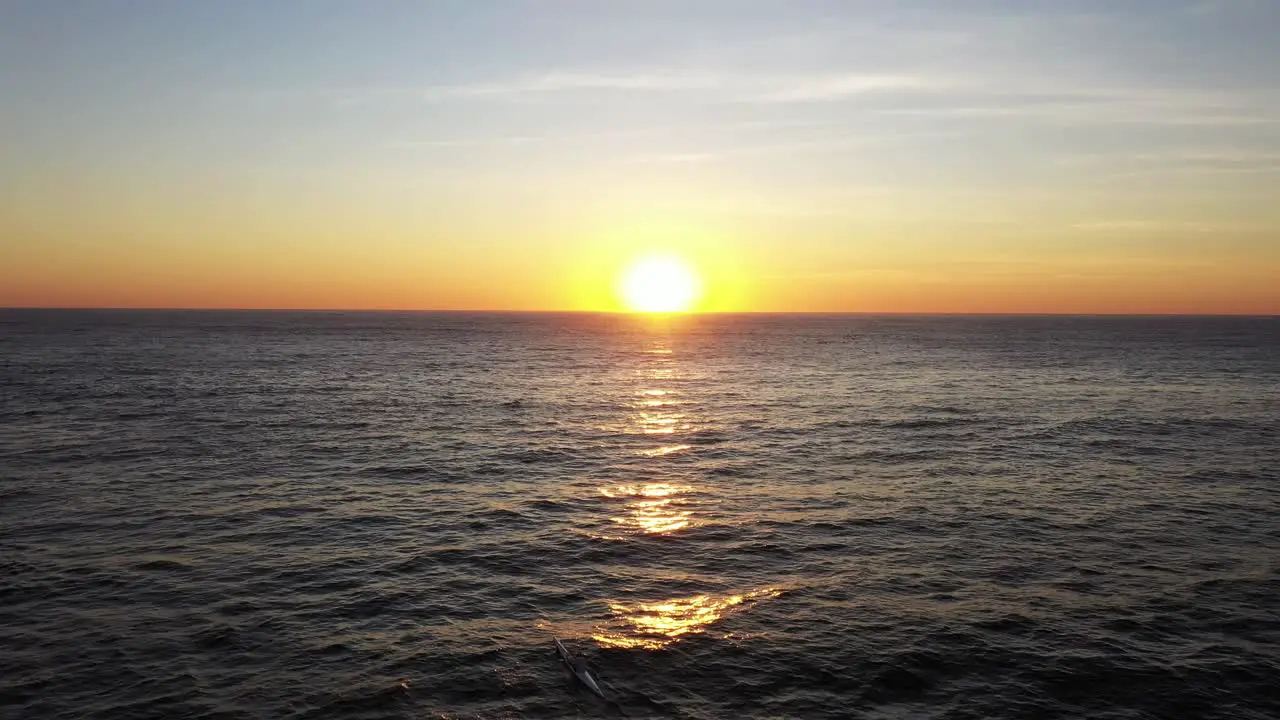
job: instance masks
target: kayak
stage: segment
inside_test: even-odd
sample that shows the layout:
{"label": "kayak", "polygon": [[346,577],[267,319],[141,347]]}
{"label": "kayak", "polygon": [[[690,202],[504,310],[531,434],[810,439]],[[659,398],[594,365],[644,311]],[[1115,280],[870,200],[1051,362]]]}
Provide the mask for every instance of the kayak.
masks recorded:
{"label": "kayak", "polygon": [[555,645],[562,660],[573,672],[580,681],[599,697],[604,698],[604,694],[582,658],[573,656],[558,639],[554,639]]}

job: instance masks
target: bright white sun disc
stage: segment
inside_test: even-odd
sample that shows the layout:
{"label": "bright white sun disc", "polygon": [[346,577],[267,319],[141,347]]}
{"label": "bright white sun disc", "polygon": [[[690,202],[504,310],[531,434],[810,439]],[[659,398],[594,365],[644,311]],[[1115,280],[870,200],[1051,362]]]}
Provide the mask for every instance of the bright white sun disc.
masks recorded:
{"label": "bright white sun disc", "polygon": [[622,278],[621,293],[628,308],[633,311],[658,313],[687,311],[699,292],[697,277],[687,264],[675,257],[660,256],[641,259],[629,267]]}

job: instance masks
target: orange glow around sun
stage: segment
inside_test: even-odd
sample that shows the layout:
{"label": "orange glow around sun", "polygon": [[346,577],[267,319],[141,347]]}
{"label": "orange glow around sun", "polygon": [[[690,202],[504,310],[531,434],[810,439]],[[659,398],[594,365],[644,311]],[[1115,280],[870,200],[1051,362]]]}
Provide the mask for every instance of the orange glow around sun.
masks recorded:
{"label": "orange glow around sun", "polygon": [[653,313],[676,313],[689,311],[701,293],[700,279],[690,264],[675,255],[655,255],[638,258],[628,266],[620,279],[618,290],[625,307],[632,312]]}

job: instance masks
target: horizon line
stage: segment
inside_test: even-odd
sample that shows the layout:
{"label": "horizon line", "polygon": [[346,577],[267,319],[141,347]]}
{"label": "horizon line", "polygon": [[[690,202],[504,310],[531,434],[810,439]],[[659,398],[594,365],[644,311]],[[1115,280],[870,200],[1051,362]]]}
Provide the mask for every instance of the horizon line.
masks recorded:
{"label": "horizon line", "polygon": [[742,315],[815,316],[917,316],[1060,317],[1203,317],[1280,318],[1280,313],[1272,312],[1251,313],[1247,312],[1075,312],[1017,311],[1005,312],[983,311],[970,312],[958,311],[813,311],[757,310],[707,311],[665,313],[652,313],[621,310],[577,310],[557,309],[541,310],[495,309],[371,308],[316,308],[192,307],[69,306],[0,306],[0,312],[23,311],[181,312],[348,313],[491,314],[548,315],[611,315],[645,317],[733,316]]}

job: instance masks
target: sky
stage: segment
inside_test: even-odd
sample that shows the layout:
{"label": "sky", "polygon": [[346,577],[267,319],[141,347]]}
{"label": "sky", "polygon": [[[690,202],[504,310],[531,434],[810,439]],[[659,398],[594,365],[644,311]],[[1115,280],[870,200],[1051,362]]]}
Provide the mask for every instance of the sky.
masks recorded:
{"label": "sky", "polygon": [[634,259],[659,253],[681,258],[700,276],[699,311],[865,312],[1280,313],[1280,3],[1269,0],[1018,1],[1006,0],[662,0],[556,1],[0,0],[0,306],[551,310],[621,310],[616,285]]}

